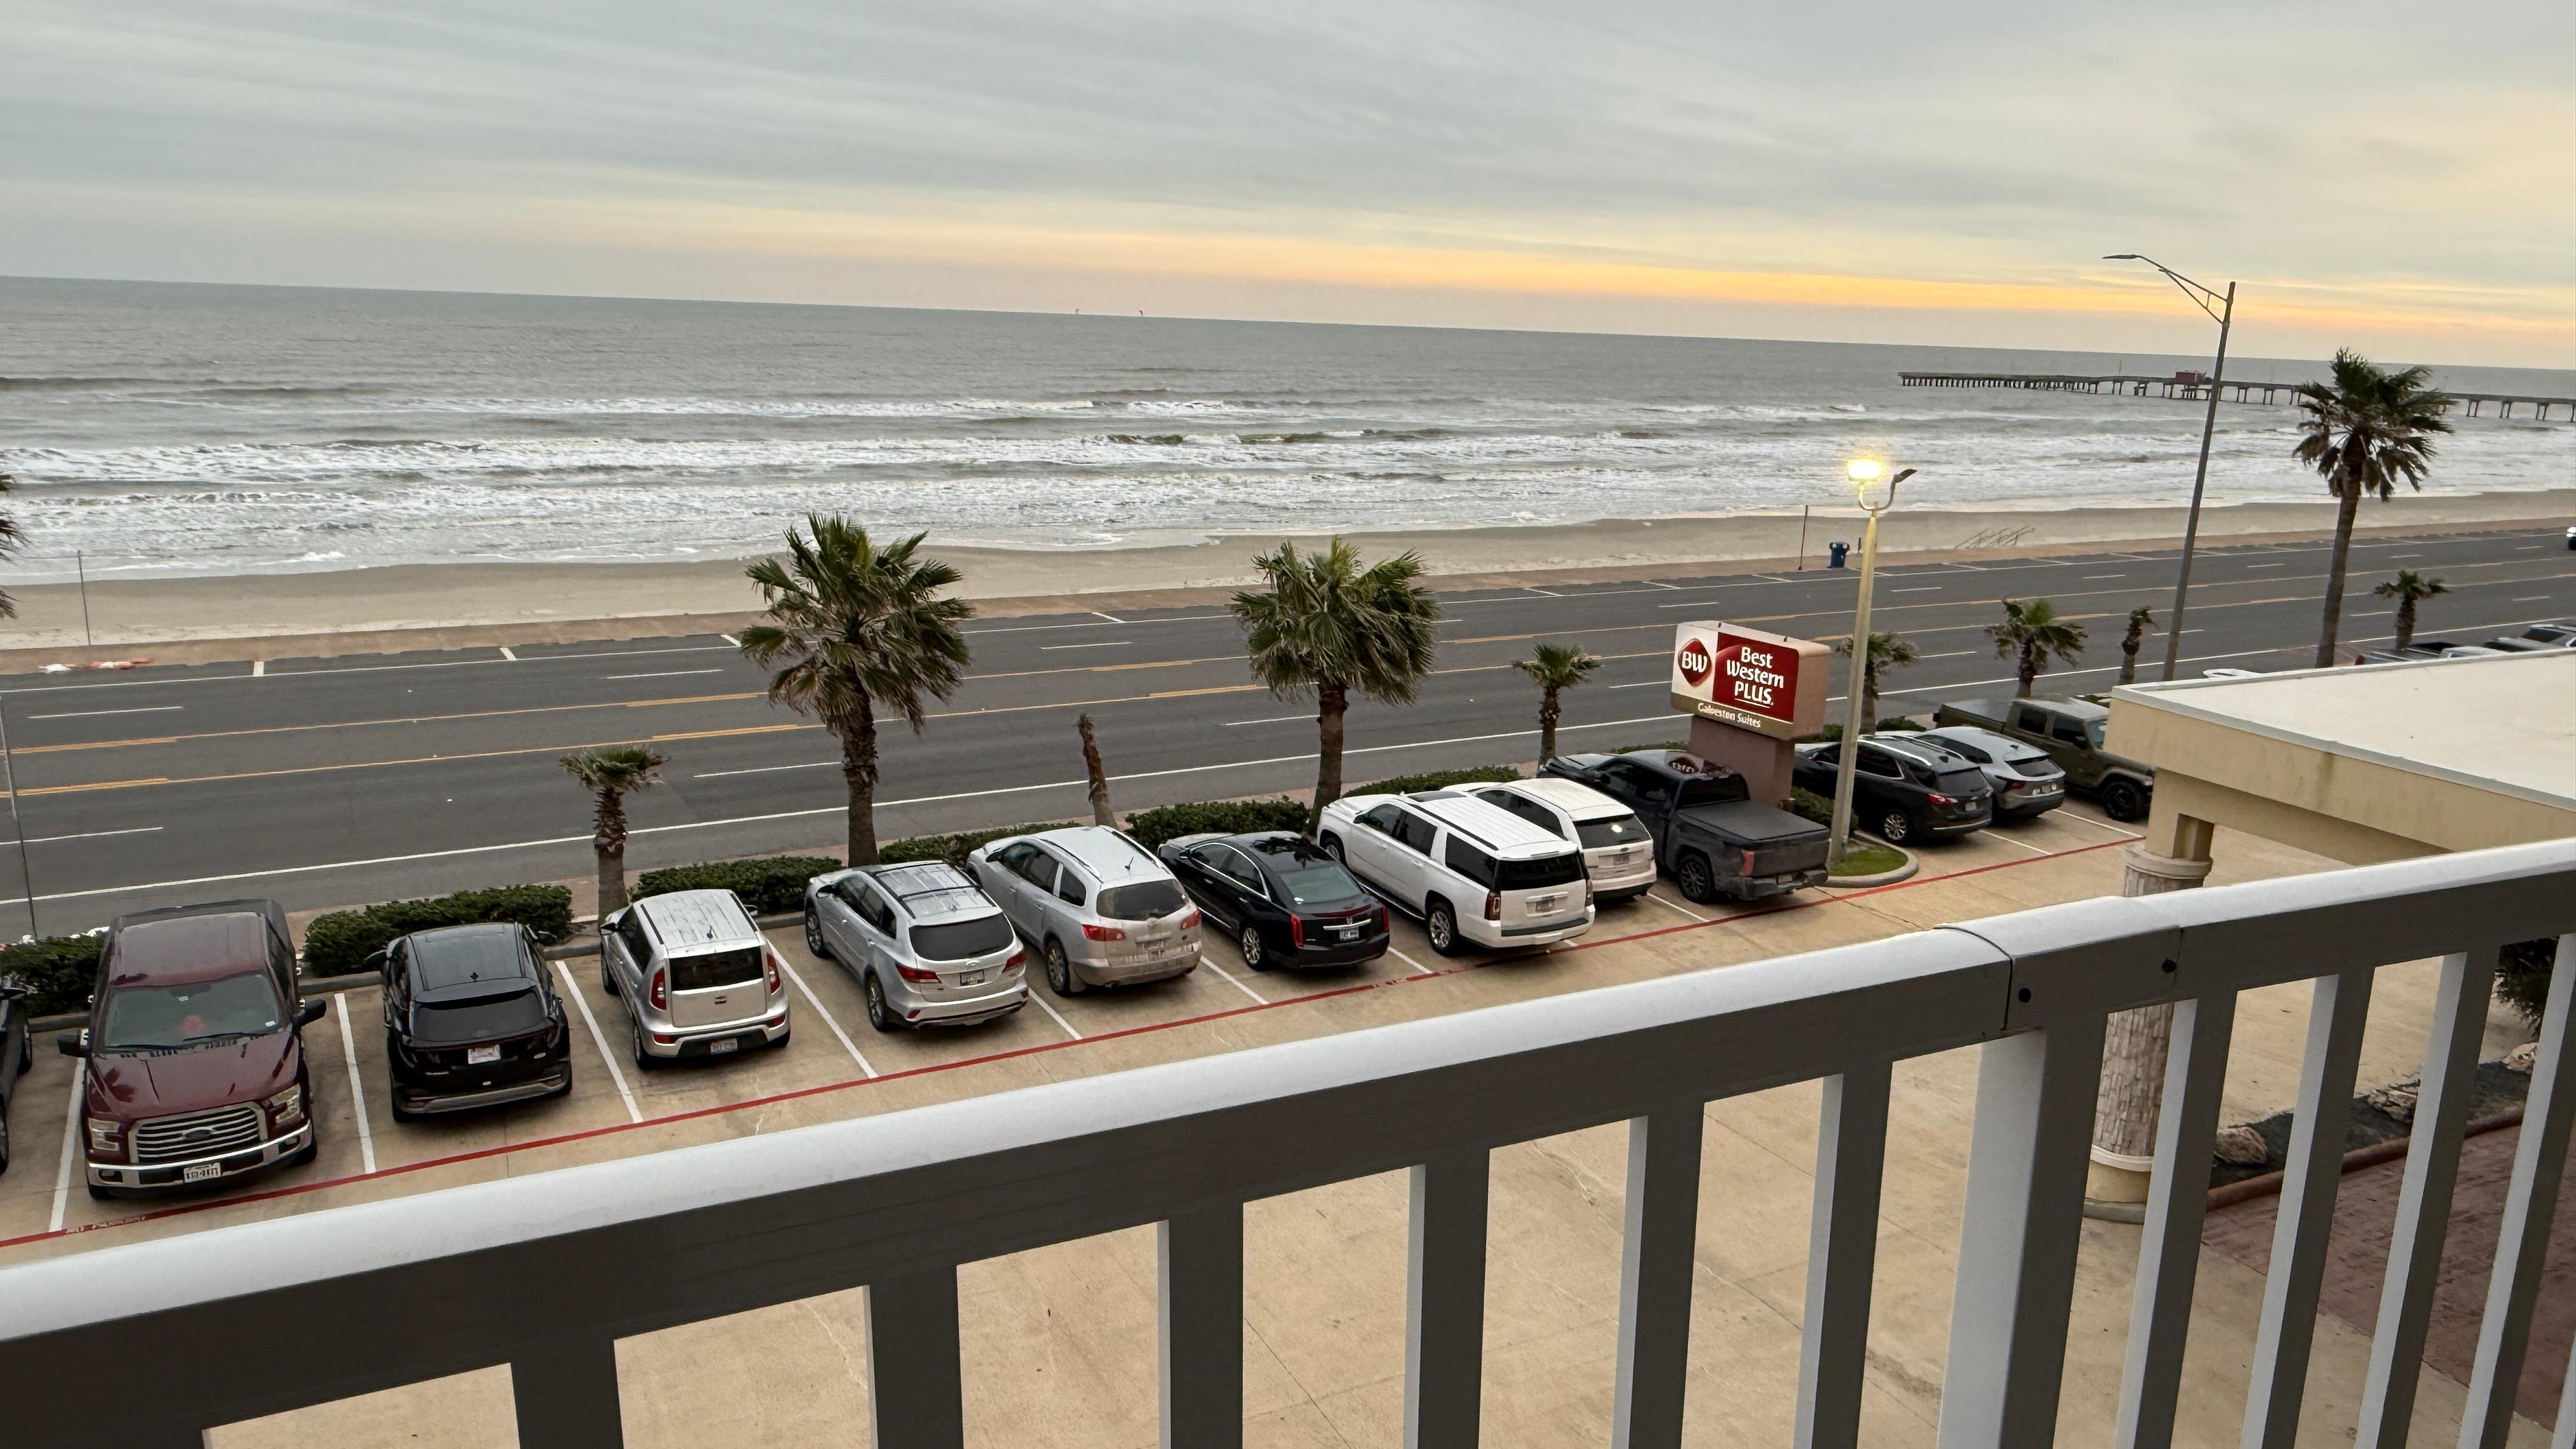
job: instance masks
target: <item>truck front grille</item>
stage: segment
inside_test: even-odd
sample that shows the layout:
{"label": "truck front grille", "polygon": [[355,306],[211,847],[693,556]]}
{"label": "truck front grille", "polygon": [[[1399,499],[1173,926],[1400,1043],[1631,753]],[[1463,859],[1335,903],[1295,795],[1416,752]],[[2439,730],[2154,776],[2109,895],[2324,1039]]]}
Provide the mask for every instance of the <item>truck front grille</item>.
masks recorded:
{"label": "truck front grille", "polygon": [[219,1155],[259,1144],[263,1137],[263,1123],[258,1109],[248,1103],[205,1111],[150,1119],[139,1125],[135,1132],[136,1161],[141,1164],[189,1160]]}

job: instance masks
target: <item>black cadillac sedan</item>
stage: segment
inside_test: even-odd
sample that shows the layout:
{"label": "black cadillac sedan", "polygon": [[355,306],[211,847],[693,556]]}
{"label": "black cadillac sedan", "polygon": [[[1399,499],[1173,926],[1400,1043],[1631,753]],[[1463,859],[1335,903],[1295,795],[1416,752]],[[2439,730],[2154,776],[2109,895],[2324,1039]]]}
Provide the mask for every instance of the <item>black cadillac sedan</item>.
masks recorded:
{"label": "black cadillac sedan", "polygon": [[1337,862],[1311,841],[1286,831],[1233,836],[1195,835],[1168,840],[1157,853],[1206,917],[1212,930],[1232,938],[1250,968],[1357,965],[1379,958],[1388,950],[1391,941],[1389,911]]}
{"label": "black cadillac sedan", "polygon": [[527,931],[516,924],[488,923],[425,930],[395,940],[377,959],[385,981],[383,996],[393,1116],[403,1119],[569,1093],[572,1085],[571,1045],[563,1006],[547,977],[541,952]]}

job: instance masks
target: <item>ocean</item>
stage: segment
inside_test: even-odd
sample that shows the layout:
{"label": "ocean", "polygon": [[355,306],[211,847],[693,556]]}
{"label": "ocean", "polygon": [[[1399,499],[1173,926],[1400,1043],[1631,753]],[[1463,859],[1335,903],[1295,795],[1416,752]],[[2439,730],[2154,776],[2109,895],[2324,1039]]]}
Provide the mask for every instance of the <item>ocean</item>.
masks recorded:
{"label": "ocean", "polygon": [[[2206,358],[1034,314],[0,278],[0,460],[28,547],[0,576],[21,583],[68,577],[78,552],[93,577],[264,572],[452,561],[622,561],[720,558],[768,551],[799,515],[824,510],[942,542],[1035,549],[1110,549],[1269,531],[1420,529],[1779,510],[1842,502],[1842,460],[1863,451],[1918,469],[1908,508],[2029,509],[2177,503],[2188,496],[2202,407],[2154,398],[1901,388],[1900,369],[2172,373]],[[2461,418],[2428,490],[2463,493],[2563,486],[2569,425]],[[2212,501],[2313,500],[2322,486],[2290,458],[2295,411],[2224,404],[2211,467]],[[2462,368],[2440,374],[2454,388],[2576,395],[2576,372]],[[2233,361],[2230,376],[2298,382],[2323,370],[2313,360]]]}

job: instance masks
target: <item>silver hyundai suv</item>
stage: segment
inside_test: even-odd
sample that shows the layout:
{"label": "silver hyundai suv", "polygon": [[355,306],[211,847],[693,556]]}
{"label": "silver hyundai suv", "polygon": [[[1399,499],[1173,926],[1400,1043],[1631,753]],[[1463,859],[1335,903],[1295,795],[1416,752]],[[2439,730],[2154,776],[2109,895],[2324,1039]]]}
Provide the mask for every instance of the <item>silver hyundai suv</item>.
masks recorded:
{"label": "silver hyundai suv", "polygon": [[968,865],[978,881],[1043,958],[1049,987],[1067,997],[1095,986],[1126,985],[1178,976],[1194,970],[1200,959],[1200,916],[1175,878],[1152,853],[1119,830],[1089,825],[994,841],[968,854]]}
{"label": "silver hyundai suv", "polygon": [[812,878],[805,894],[804,927],[807,946],[816,956],[840,962],[859,985],[870,1024],[883,1033],[918,1025],[980,1023],[1026,1006],[1025,952],[1005,915],[968,875],[943,860],[845,869]]}
{"label": "silver hyundai suv", "polygon": [[649,1069],[676,1058],[723,1055],[756,1045],[784,1046],[790,1037],[789,1005],[779,959],[737,897],[729,890],[705,889],[646,897],[601,922],[603,989],[624,1001],[632,1036],[632,1056],[639,1068]]}

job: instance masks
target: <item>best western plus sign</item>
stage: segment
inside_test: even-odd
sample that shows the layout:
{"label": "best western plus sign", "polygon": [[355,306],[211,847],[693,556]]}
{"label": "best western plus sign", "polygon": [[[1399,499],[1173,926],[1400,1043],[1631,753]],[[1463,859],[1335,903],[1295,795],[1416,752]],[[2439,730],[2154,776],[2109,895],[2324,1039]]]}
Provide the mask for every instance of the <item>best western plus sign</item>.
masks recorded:
{"label": "best western plus sign", "polygon": [[1673,659],[1671,706],[1692,715],[1691,752],[1744,772],[1762,799],[1764,789],[1786,799],[1792,741],[1815,734],[1824,723],[1831,654],[1830,646],[1716,622],[1698,621],[1678,626]]}

